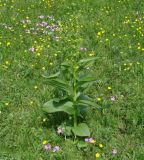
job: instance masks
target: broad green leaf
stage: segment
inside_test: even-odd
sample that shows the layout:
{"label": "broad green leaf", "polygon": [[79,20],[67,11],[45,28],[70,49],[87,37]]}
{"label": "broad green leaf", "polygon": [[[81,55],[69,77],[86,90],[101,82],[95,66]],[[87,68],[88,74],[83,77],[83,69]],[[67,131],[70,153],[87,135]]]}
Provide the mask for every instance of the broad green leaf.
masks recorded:
{"label": "broad green leaf", "polygon": [[83,100],[85,99],[81,100],[83,99],[77,101],[78,106],[79,105],[87,106],[91,106],[95,108],[98,108],[96,103],[90,100]]}
{"label": "broad green leaf", "polygon": [[79,64],[85,63],[97,60],[99,58],[97,57],[93,57],[91,58],[81,59],[79,62]]}
{"label": "broad green leaf", "polygon": [[92,66],[92,64],[96,61],[94,60],[98,59],[98,57],[94,57],[90,58],[82,59],[78,62],[80,68],[79,69],[79,70],[83,70],[83,69],[88,67],[91,66]]}
{"label": "broad green leaf", "polygon": [[67,136],[71,136],[72,134],[72,127],[70,126],[66,126],[64,132],[65,135]]}
{"label": "broad green leaf", "polygon": [[86,82],[96,81],[96,77],[91,77],[93,76],[89,77],[91,76],[85,77],[87,76],[81,78],[77,81],[79,82],[83,82],[81,83]]}
{"label": "broad green leaf", "polygon": [[81,105],[85,105],[94,106],[94,108],[97,104],[89,100],[78,100],[78,104]]}
{"label": "broad green leaf", "polygon": [[85,117],[85,113],[88,111],[88,107],[85,105],[77,105],[77,116],[83,119]]}
{"label": "broad green leaf", "polygon": [[86,95],[80,94],[77,100],[79,101],[80,100],[91,100],[91,98],[90,97]]}
{"label": "broad green leaf", "polygon": [[97,82],[95,77],[91,77],[87,76],[89,77],[85,77],[78,79],[78,89],[80,89],[82,91],[90,86],[95,82]]}
{"label": "broad green leaf", "polygon": [[62,101],[56,102],[53,100],[49,100],[51,101],[46,102],[43,107],[43,109],[44,111],[49,113],[60,112],[65,112],[71,115],[75,114],[74,113],[74,109],[73,104],[71,101]]}
{"label": "broad green leaf", "polygon": [[60,72],[58,72],[49,76],[46,76],[44,75],[42,76],[49,79],[56,78],[60,75]]}
{"label": "broad green leaf", "polygon": [[84,148],[88,146],[88,143],[87,143],[83,141],[79,141],[77,144],[77,146],[79,149]]}
{"label": "broad green leaf", "polygon": [[79,125],[78,123],[78,126],[73,128],[72,130],[75,135],[80,136],[87,137],[85,136],[89,137],[90,135],[90,130],[88,126],[86,126],[88,125],[84,123],[80,123]]}
{"label": "broad green leaf", "polygon": [[56,78],[57,79],[49,79],[47,80],[48,84],[50,84],[52,86],[65,91],[70,95],[71,93],[71,89],[69,85],[64,81],[60,79]]}
{"label": "broad green leaf", "polygon": [[65,67],[67,68],[72,66],[67,62],[64,62],[60,65]]}

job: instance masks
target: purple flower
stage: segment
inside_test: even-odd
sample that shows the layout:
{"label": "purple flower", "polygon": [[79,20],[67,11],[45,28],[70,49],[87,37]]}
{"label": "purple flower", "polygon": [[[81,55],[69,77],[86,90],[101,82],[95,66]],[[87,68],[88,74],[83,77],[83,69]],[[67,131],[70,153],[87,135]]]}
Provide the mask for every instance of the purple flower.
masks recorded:
{"label": "purple flower", "polygon": [[32,21],[28,19],[24,21],[27,23],[30,23]]}
{"label": "purple flower", "polygon": [[57,132],[58,134],[62,134],[63,132],[63,128],[57,128]]}
{"label": "purple flower", "polygon": [[29,51],[34,52],[34,47],[33,47],[29,49]]}
{"label": "purple flower", "polygon": [[43,26],[46,26],[47,24],[47,22],[43,22],[45,21],[42,22]]}
{"label": "purple flower", "polygon": [[117,149],[112,149],[112,153],[113,155],[117,154]]}
{"label": "purple flower", "polygon": [[54,20],[53,16],[48,16],[46,17],[52,20]]}
{"label": "purple flower", "polygon": [[110,99],[111,101],[115,101],[115,96],[111,96]]}
{"label": "purple flower", "polygon": [[55,146],[52,151],[52,152],[56,152],[60,150],[60,147],[59,146]]}
{"label": "purple flower", "polygon": [[85,142],[89,142],[89,139],[87,138],[85,138]]}
{"label": "purple flower", "polygon": [[46,150],[51,150],[51,145],[50,144],[46,144],[44,147],[45,150],[48,151]]}
{"label": "purple flower", "polygon": [[89,138],[89,139],[90,144],[93,140],[93,138]]}
{"label": "purple flower", "polygon": [[80,50],[82,51],[86,51],[88,49],[84,48],[81,47]]}
{"label": "purple flower", "polygon": [[38,16],[38,18],[43,19],[45,17],[42,15],[40,16]]}
{"label": "purple flower", "polygon": [[90,144],[95,144],[96,142],[97,141],[92,138],[85,138],[85,142],[92,143]]}

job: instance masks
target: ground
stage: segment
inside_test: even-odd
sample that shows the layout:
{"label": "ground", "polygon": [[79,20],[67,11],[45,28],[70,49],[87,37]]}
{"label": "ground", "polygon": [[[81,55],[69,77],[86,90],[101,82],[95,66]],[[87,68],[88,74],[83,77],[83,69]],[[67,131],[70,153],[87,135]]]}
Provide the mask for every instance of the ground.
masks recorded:
{"label": "ground", "polygon": [[[144,2],[137,0],[72,0],[31,0],[27,1],[23,0],[0,0],[0,99],[0,160],[65,160],[92,160],[96,159],[107,160],[144,160],[143,130],[144,114],[143,110],[144,100],[144,69],[144,40]],[[89,144],[87,148],[80,149],[75,145],[75,141],[70,137],[66,138],[57,134],[56,130],[61,121],[68,117],[62,113],[54,114],[47,114],[42,109],[43,104],[51,98],[55,96],[55,92],[53,88],[47,84],[46,80],[43,75],[54,73],[59,69],[60,64],[64,61],[71,61],[76,58],[80,59],[90,57],[98,57],[90,72],[96,77],[98,82],[88,89],[87,94],[103,109],[99,110],[94,110],[91,106],[87,113],[85,119],[91,130],[91,136],[96,140],[96,144]],[[60,146],[60,151],[53,153],[49,151],[45,151],[43,143],[45,140],[53,146]],[[117,153],[113,154],[111,149],[116,149]],[[96,157],[96,153],[100,153],[100,157]],[[98,144],[104,144],[101,149]]]}

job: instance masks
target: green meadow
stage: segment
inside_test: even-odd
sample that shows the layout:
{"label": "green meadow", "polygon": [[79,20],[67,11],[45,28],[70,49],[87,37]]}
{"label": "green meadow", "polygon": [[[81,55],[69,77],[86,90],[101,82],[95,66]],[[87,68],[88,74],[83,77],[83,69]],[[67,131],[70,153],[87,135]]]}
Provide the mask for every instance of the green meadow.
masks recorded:
{"label": "green meadow", "polygon": [[[144,160],[144,92],[144,0],[0,0],[0,160],[97,160]],[[73,117],[63,112],[48,113],[43,110],[43,105],[53,98],[62,97],[62,93],[49,83],[46,77],[58,72],[63,62],[72,63],[85,59],[91,59],[93,58],[97,59],[82,71],[86,78],[90,72],[95,78],[95,82],[86,88],[84,94],[89,96],[96,106],[88,106],[87,111],[82,117],[78,117],[78,122],[85,122],[90,130],[90,136],[86,136],[80,137],[73,134],[69,136],[63,134],[64,131],[58,132],[58,129],[61,124],[67,124],[69,120],[73,120]]]}

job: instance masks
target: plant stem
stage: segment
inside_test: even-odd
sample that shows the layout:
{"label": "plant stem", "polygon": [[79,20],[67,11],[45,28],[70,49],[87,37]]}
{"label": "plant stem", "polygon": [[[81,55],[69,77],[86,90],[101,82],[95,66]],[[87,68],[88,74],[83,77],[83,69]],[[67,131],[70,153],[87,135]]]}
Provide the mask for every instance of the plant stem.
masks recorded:
{"label": "plant stem", "polygon": [[74,68],[73,79],[73,92],[74,90],[73,94],[74,92],[73,96],[74,110],[75,110],[74,117],[74,127],[78,126],[77,125],[77,106],[75,105],[77,97],[76,86],[76,73]]}
{"label": "plant stem", "polygon": [[78,126],[77,125],[77,112],[75,110],[74,117],[74,127]]}

